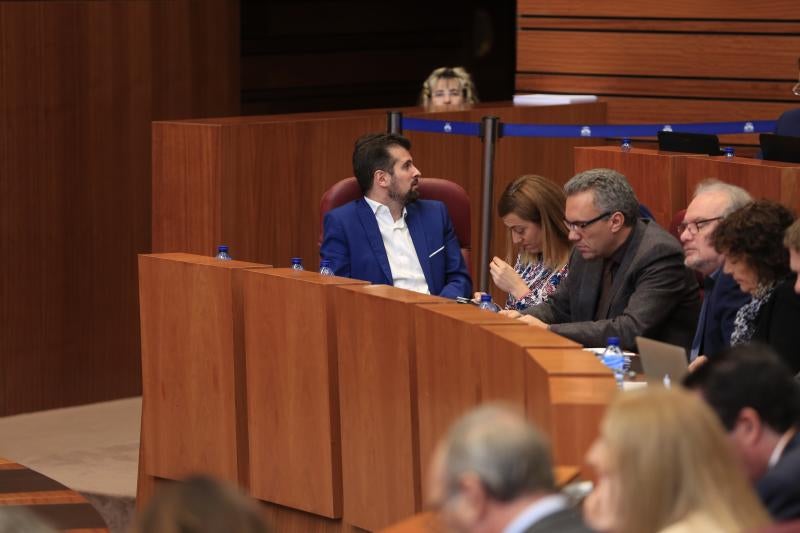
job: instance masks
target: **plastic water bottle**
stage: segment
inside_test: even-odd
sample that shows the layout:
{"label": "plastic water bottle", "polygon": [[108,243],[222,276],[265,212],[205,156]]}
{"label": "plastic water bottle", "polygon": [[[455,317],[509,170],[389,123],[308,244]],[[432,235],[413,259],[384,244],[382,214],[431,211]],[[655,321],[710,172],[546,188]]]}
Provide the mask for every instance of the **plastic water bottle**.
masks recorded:
{"label": "plastic water bottle", "polygon": [[670,389],[671,387],[671,379],[669,374],[665,374],[662,381],[664,388]]}
{"label": "plastic water bottle", "polygon": [[229,248],[225,245],[220,245],[216,254],[215,258],[219,260],[229,261],[233,259],[231,257],[228,253]]}
{"label": "plastic water bottle", "polygon": [[733,147],[726,147],[723,149],[726,159],[730,159],[734,158],[735,154],[735,151]]}
{"label": "plastic water bottle", "polygon": [[303,271],[304,269],[302,263],[302,259],[298,257],[294,257],[292,258],[291,259],[291,269],[296,270]]}
{"label": "plastic water bottle", "polygon": [[324,276],[333,276],[335,275],[331,266],[331,260],[320,260],[320,268],[319,273]]}
{"label": "plastic water bottle", "polygon": [[622,389],[622,384],[628,367],[630,363],[629,359],[624,355],[620,347],[618,337],[609,337],[607,341],[607,346],[601,357],[601,361],[613,372],[618,388]]}
{"label": "plastic water bottle", "polygon": [[630,138],[623,138],[620,147],[622,152],[630,152],[632,147],[631,141]]}
{"label": "plastic water bottle", "polygon": [[495,313],[499,312],[500,309],[498,305],[492,302],[491,295],[483,293],[485,294],[481,294],[480,302],[479,307],[482,310],[486,310]]}

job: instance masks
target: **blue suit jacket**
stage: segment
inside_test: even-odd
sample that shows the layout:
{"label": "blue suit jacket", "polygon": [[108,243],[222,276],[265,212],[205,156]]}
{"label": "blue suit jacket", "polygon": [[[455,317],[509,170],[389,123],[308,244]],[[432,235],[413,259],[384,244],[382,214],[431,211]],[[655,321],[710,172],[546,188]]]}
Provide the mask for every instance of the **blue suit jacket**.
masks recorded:
{"label": "blue suit jacket", "polygon": [[730,345],[730,340],[734,327],[734,320],[739,308],[750,301],[751,297],[740,290],[738,285],[731,275],[724,273],[721,266],[716,272],[704,280],[705,290],[704,299],[700,317],[691,350],[697,349],[699,355],[705,355],[711,358],[715,357]]}
{"label": "blue suit jacket", "polygon": [[768,470],[762,478],[758,480],[756,487],[758,494],[772,516],[777,521],[783,521],[800,518],[800,434],[796,434],[786,447],[781,457],[775,466]]}
{"label": "blue suit jacket", "polygon": [[[324,219],[324,235],[320,253],[322,259],[330,259],[335,275],[368,281],[374,284],[394,284],[388,259],[375,215],[367,202],[361,198],[327,212]],[[452,298],[459,296],[472,297],[472,283],[451,220],[443,203],[431,200],[418,200],[407,206],[406,222],[431,294]]]}

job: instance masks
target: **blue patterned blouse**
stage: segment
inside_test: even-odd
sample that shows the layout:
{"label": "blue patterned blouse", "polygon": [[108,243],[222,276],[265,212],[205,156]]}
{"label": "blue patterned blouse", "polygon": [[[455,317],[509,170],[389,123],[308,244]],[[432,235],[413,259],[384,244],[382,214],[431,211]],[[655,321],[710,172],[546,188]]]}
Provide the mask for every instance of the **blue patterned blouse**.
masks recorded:
{"label": "blue patterned blouse", "polygon": [[512,294],[508,295],[505,309],[519,311],[546,301],[555,291],[561,282],[568,274],[568,268],[567,264],[555,272],[543,264],[541,254],[538,254],[536,262],[522,264],[521,255],[517,256],[515,269],[529,288],[529,292],[519,299],[514,298]]}

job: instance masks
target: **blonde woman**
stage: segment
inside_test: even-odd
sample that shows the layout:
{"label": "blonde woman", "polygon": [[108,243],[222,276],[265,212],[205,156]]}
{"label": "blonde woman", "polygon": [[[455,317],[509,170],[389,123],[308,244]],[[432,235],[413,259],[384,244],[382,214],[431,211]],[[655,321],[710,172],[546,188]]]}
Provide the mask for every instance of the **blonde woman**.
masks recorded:
{"label": "blonde woman", "polygon": [[425,81],[420,96],[420,105],[425,107],[438,108],[456,107],[478,103],[477,93],[469,73],[463,67],[441,67],[434,70]]}
{"label": "blonde woman", "polygon": [[608,410],[602,424],[600,436],[589,451],[588,462],[595,467],[598,483],[584,504],[584,514],[588,525],[599,532],[620,533],[728,533],[748,530],[769,523],[769,518],[746,479],[741,465],[737,463],[719,420],[698,396],[681,390],[656,388],[621,394]]}
{"label": "blonde woman", "polygon": [[546,301],[568,274],[567,262],[571,248],[567,230],[564,224],[565,195],[560,187],[546,178],[535,175],[524,175],[511,182],[503,192],[498,202],[498,214],[508,230],[506,260],[495,256],[489,266],[494,285],[508,293],[505,309],[519,311]]}

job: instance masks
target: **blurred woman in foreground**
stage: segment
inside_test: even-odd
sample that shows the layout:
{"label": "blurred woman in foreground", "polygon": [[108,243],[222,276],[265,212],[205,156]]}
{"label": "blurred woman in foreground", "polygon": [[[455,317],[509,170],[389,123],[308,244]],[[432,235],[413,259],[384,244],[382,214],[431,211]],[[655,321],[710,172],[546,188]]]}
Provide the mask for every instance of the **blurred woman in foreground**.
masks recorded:
{"label": "blurred woman in foreground", "polygon": [[599,437],[590,450],[587,459],[595,469],[598,481],[595,489],[584,502],[584,513],[587,524],[598,532],[619,533],[728,533],[748,530],[769,523],[769,518],[746,478],[741,466],[736,459],[719,420],[701,398],[686,391],[653,388],[642,391],[633,391],[618,395],[606,413]]}

